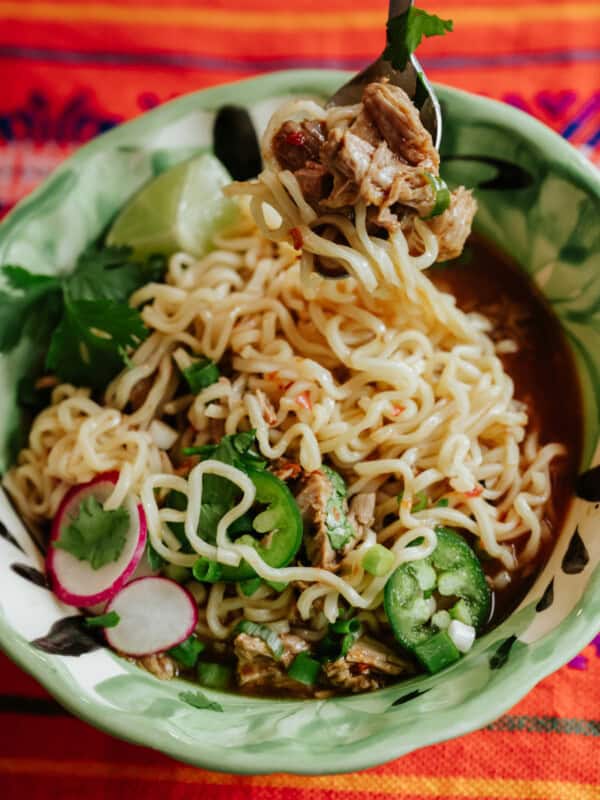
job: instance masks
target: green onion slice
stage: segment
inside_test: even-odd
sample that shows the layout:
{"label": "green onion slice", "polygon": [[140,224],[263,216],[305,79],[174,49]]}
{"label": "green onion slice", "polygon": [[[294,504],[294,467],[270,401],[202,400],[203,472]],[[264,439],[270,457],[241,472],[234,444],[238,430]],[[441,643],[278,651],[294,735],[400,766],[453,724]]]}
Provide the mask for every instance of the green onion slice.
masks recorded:
{"label": "green onion slice", "polygon": [[265,584],[270,587],[274,591],[280,593],[284,591],[288,588],[288,583],[281,582],[267,581],[265,579]]}
{"label": "green onion slice", "polygon": [[338,620],[330,625],[330,630],[335,633],[342,634],[349,634],[347,633],[355,634],[359,632],[361,627],[360,621],[355,617],[345,620]]}
{"label": "green onion slice", "polygon": [[201,582],[214,583],[220,580],[222,573],[221,565],[217,562],[208,559],[204,557],[200,557],[194,564],[192,570],[193,575],[196,580]]}
{"label": "green onion slice", "polygon": [[108,612],[110,613],[97,616],[85,617],[85,625],[93,628],[95,627],[110,628],[114,627],[120,623],[120,615],[115,611]]}
{"label": "green onion slice", "polygon": [[451,195],[447,185],[441,177],[433,175],[432,173],[425,171],[424,175],[427,181],[435,193],[435,201],[432,211],[426,216],[422,218],[426,220],[430,219],[441,214],[449,208],[451,201]]}
{"label": "green onion slice", "polygon": [[427,508],[427,495],[423,491],[417,493],[416,497],[411,510],[411,513],[419,512]]}
{"label": "green onion slice", "polygon": [[311,687],[316,683],[321,667],[320,662],[310,656],[305,652],[301,652],[295,657],[288,670],[288,675],[293,679]]}
{"label": "green onion slice", "polygon": [[197,678],[199,683],[207,688],[224,689],[228,687],[231,681],[232,675],[232,671],[231,667],[219,663],[199,661],[197,665]]}
{"label": "green onion slice", "polygon": [[367,550],[363,557],[362,562],[363,569],[370,574],[379,577],[386,575],[394,566],[395,560],[394,554],[387,548],[380,544],[376,544]]}
{"label": "green onion slice", "polygon": [[259,589],[262,584],[262,579],[259,577],[255,577],[239,582],[239,586],[242,592],[245,596],[250,597]]}
{"label": "green onion slice", "polygon": [[236,627],[235,632],[242,633],[262,639],[271,651],[275,659],[278,660],[283,656],[284,648],[280,638],[272,629],[265,625],[260,624],[247,620],[241,620]]}
{"label": "green onion slice", "polygon": [[[411,507],[411,513],[419,512],[427,508],[428,499],[426,493],[422,491],[416,494],[414,498],[413,503]],[[404,496],[404,492],[401,492],[397,497],[398,504],[400,505]]]}
{"label": "green onion slice", "polygon": [[194,667],[200,654],[205,648],[205,644],[192,635],[186,640],[180,644],[172,648],[167,651],[174,659],[184,667],[190,669]]}

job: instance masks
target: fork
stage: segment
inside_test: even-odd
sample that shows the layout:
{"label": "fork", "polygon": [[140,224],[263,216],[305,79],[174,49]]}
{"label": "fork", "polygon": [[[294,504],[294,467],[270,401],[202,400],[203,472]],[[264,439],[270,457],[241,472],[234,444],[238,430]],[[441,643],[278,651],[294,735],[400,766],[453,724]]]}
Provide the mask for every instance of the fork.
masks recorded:
{"label": "fork", "polygon": [[[439,149],[442,130],[442,120],[439,102],[417,59],[411,54],[403,71],[394,69],[389,61],[385,60],[382,55],[345,84],[329,99],[327,106],[350,105],[360,102],[364,87],[371,82],[387,78],[391,84],[398,86],[406,92],[419,110],[422,123],[431,135],[435,147]],[[388,18],[389,20],[407,13],[413,4],[413,0],[390,0]]]}

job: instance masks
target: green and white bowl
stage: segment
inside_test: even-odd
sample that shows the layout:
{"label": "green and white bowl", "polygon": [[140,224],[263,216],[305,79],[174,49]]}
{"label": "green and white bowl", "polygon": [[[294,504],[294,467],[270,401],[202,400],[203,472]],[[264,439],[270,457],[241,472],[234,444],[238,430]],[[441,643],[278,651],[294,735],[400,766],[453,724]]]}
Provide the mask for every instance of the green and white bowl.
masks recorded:
{"label": "green and white bowl", "polygon": [[[523,697],[536,683],[575,655],[600,630],[600,506],[576,498],[546,567],[521,605],[502,625],[480,639],[465,659],[434,677],[421,677],[371,694],[317,701],[258,699],[207,691],[223,710],[195,709],[179,698],[189,686],[178,680],[166,684],[95,645],[73,618],[77,610],[61,605],[43,585],[41,552],[3,494],[0,505],[0,646],[74,714],[119,737],[158,749],[178,759],[215,770],[248,773],[281,771],[311,774],[350,771],[385,762],[417,748],[466,733],[491,722]],[[599,463],[600,349],[600,177],[574,149],[534,119],[498,102],[439,87],[445,117],[442,156],[451,156],[447,175],[478,189],[477,229],[511,255],[541,288],[563,325],[576,360],[583,395],[584,441],[581,471]],[[167,167],[211,146],[214,111],[227,102],[247,106],[259,130],[280,100],[291,95],[327,96],[348,77],[344,73],[300,71],[280,73],[200,92],[173,101],[98,138],[71,157],[0,225],[0,263],[16,263],[44,273],[68,271],[85,245],[99,235],[117,211],[140,186]],[[15,399],[18,380],[30,360],[28,343],[0,362],[0,470],[8,466],[17,416]],[[508,165],[509,185],[492,179]],[[43,636],[42,648],[31,643]]]}

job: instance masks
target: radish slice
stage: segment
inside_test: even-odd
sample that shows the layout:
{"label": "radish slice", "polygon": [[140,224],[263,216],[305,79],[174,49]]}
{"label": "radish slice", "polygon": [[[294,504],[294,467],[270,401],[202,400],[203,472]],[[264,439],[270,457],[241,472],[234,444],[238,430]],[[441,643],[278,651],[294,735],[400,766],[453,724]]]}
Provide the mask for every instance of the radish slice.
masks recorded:
{"label": "radish slice", "polygon": [[105,630],[105,636],[110,646],[123,654],[134,656],[143,656],[167,650],[183,642],[193,633],[198,621],[198,610],[193,597],[185,588],[173,581],[162,577],[144,577],[131,582],[120,591],[111,601],[107,607],[107,613],[114,611],[119,615],[120,621],[116,626]]}
{"label": "radish slice", "polygon": [[69,552],[52,546],[75,515],[84,499],[92,494],[101,504],[110,496],[119,477],[119,473],[115,471],[98,475],[90,482],[73,487],[63,499],[53,523],[46,564],[54,593],[66,604],[82,607],[89,607],[109,601],[131,578],[143,555],[147,537],[146,517],[141,504],[130,501],[128,508],[130,523],[122,553],[116,561],[94,570],[87,561],[78,559]]}

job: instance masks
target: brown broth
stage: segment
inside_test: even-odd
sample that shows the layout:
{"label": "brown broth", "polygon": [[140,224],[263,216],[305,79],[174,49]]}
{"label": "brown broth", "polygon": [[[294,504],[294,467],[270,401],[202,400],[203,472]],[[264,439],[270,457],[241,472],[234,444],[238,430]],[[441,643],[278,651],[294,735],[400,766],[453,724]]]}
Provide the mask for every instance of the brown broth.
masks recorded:
{"label": "brown broth", "polygon": [[[516,398],[527,404],[530,421],[530,430],[538,430],[540,443],[559,442],[566,446],[567,456],[554,462],[552,469],[552,493],[547,521],[553,534],[560,530],[569,506],[581,456],[582,434],[582,409],[579,383],[572,357],[559,323],[545,300],[526,274],[505,255],[477,236],[471,236],[460,259],[433,267],[428,274],[437,287],[454,295],[460,308],[466,311],[477,311],[490,319],[494,326],[491,335],[494,340],[510,338],[518,344],[517,353],[502,355],[503,366],[514,381]],[[551,552],[553,541],[553,535],[544,544],[536,561],[514,576],[507,589],[495,593],[494,611],[490,624],[496,625],[516,607],[528,590]],[[495,561],[484,565],[491,575],[501,567]]]}

